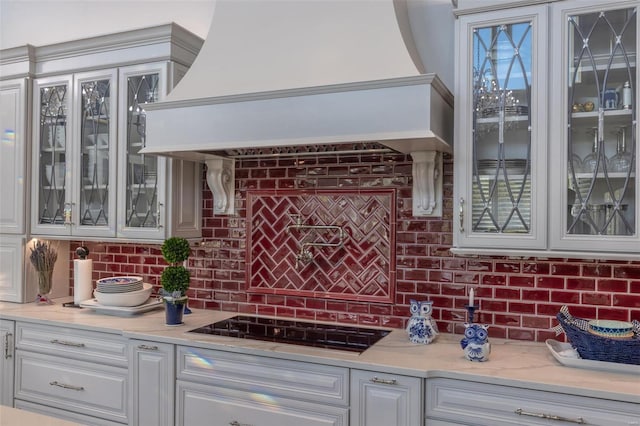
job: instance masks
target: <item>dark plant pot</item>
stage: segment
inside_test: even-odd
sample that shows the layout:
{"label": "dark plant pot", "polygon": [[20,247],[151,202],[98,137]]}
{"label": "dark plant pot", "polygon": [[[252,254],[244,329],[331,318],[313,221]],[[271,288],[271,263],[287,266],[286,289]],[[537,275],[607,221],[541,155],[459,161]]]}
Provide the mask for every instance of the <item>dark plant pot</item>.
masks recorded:
{"label": "dark plant pot", "polygon": [[178,325],[183,324],[183,317],[184,309],[186,305],[186,301],[173,302],[165,300],[165,309],[166,325]]}

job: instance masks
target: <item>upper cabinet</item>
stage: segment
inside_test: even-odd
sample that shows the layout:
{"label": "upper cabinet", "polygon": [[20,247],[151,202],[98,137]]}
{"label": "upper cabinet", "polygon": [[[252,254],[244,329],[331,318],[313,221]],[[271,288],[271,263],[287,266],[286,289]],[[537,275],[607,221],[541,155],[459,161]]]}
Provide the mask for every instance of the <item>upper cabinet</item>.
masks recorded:
{"label": "upper cabinet", "polygon": [[458,221],[455,225],[458,245],[476,247],[544,248],[546,244],[546,136],[546,95],[547,21],[546,8],[538,6],[463,16],[458,21],[458,68],[456,101],[457,139],[455,146],[457,203]]}
{"label": "upper cabinet", "polygon": [[0,81],[0,131],[2,132],[0,146],[0,173],[3,183],[0,187],[0,197],[3,201],[0,205],[0,233],[22,234],[26,232],[25,206],[28,180],[24,181],[27,168],[28,145],[30,138],[28,131],[28,110],[31,81],[28,77],[17,79]]}
{"label": "upper cabinet", "polygon": [[486,2],[485,7],[458,8],[457,49],[455,175],[454,252],[521,255],[559,255],[573,257],[601,256],[640,255],[636,209],[638,201],[637,169],[636,82],[637,20],[637,1],[576,1],[555,2],[512,8],[505,2]]}
{"label": "upper cabinet", "polygon": [[551,187],[551,195],[557,202],[556,219],[551,228],[551,244],[553,248],[581,250],[596,239],[598,250],[630,252],[640,253],[640,238],[638,232],[638,165],[637,90],[638,2],[597,2],[578,1],[554,4],[552,8],[553,26],[553,38],[560,41],[553,46],[553,58],[560,58],[552,64],[552,84],[551,101],[556,106],[550,128],[554,136],[550,149],[552,157],[558,160],[551,172],[552,181],[559,184]]}
{"label": "upper cabinet", "polygon": [[31,139],[30,128],[31,95],[33,64],[33,46],[24,46],[19,48],[5,49],[0,54],[0,175],[3,183],[0,188],[0,234],[25,235],[28,231],[27,222],[27,203],[29,187],[28,165]]}
{"label": "upper cabinet", "polygon": [[[36,52],[37,70],[44,70],[34,82],[31,230],[34,236],[49,236],[107,240],[111,238],[160,241],[170,236],[200,237],[201,207],[200,203],[201,173],[199,164],[138,153],[145,142],[145,106],[162,99],[177,82],[194,59],[202,41],[176,25],[170,25],[42,48],[41,56]],[[58,55],[61,50],[67,52],[67,56]]]}

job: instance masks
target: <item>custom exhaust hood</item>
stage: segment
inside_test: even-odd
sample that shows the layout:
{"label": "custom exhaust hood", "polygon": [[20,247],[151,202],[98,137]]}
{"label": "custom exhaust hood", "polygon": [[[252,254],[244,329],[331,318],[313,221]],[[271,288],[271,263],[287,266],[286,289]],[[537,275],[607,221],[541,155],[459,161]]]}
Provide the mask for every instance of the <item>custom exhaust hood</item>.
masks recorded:
{"label": "custom exhaust hood", "polygon": [[453,96],[435,73],[427,73],[413,40],[408,8],[410,3],[421,0],[217,0],[209,33],[192,67],[164,101],[146,105],[146,143],[142,152],[205,162],[207,166],[207,181],[214,194],[214,214],[233,214],[234,158],[260,155],[302,155],[306,152],[324,152],[322,147],[339,145],[338,151],[353,149],[365,151],[383,148],[411,154],[414,162],[414,215],[439,215],[441,211],[441,152],[451,152],[453,125]]}

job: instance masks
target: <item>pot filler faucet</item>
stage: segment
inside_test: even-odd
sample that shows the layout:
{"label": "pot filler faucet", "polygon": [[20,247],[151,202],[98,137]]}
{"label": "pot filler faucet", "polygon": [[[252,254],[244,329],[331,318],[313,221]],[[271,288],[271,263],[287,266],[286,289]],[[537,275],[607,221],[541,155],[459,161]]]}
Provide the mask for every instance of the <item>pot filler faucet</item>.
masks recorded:
{"label": "pot filler faucet", "polygon": [[334,242],[310,242],[306,241],[301,243],[299,252],[295,255],[296,261],[296,267],[310,263],[313,259],[313,255],[308,248],[313,246],[320,247],[342,247],[346,234],[344,230],[341,226],[333,225],[308,225],[304,223],[301,215],[291,215],[291,217],[294,221],[294,224],[287,226],[287,232],[291,232],[291,230],[332,230],[338,232],[338,241]]}

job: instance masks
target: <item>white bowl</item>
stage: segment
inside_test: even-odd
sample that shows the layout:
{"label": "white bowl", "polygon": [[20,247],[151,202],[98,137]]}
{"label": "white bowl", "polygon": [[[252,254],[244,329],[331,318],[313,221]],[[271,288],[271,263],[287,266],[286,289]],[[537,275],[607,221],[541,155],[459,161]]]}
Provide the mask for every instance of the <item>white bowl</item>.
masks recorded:
{"label": "white bowl", "polygon": [[129,307],[141,305],[147,301],[151,293],[153,286],[148,283],[143,283],[143,289],[138,291],[119,293],[102,293],[98,291],[94,291],[94,296],[99,304],[106,306],[114,306]]}

